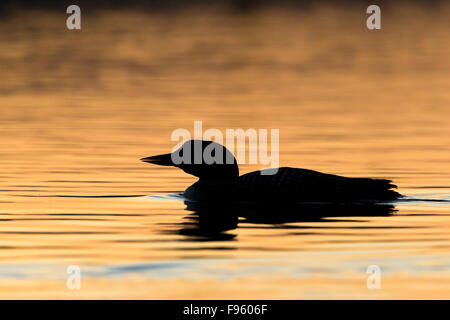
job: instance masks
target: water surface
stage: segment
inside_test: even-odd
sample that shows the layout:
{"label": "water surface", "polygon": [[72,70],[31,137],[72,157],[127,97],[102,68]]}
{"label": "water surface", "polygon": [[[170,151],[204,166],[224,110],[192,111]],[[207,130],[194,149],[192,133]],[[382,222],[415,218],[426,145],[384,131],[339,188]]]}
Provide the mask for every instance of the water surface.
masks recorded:
{"label": "water surface", "polygon": [[[392,7],[383,12],[383,29],[374,33],[365,28],[364,7],[347,8],[320,7],[301,10],[263,9],[242,13],[215,11],[156,12],[104,11],[83,15],[83,31],[73,32],[65,29],[65,13],[28,11],[4,17],[0,23],[0,298],[247,298],[297,299],[308,298],[450,298],[450,205],[450,79],[449,6],[425,10],[420,7]],[[392,178],[407,198],[373,217],[365,210],[340,217],[304,218],[266,220],[238,217],[199,215],[189,209],[177,195],[196,180],[176,168],[158,167],[139,162],[139,158],[171,150],[170,134],[177,128],[193,129],[193,120],[202,120],[205,128],[280,129],[280,164],[351,176]],[[66,289],[66,267],[77,264],[82,270],[82,290]],[[367,290],[367,266],[378,265],[382,271],[382,289]],[[241,173],[257,170],[260,166],[241,165]],[[282,208],[274,211],[274,216],[284,216]],[[418,201],[410,199],[438,199],[443,201]]]}

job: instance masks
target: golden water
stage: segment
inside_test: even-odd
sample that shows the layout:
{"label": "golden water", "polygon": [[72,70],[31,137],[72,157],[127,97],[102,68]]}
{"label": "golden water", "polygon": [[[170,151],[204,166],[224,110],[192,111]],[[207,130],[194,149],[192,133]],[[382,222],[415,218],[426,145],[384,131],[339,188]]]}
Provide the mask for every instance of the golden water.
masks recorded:
{"label": "golden water", "polygon": [[[286,299],[311,298],[450,298],[450,205],[446,202],[404,201],[396,204],[396,213],[382,217],[347,217],[273,224],[256,224],[241,218],[237,227],[212,237],[203,231],[181,200],[171,196],[196,180],[176,168],[150,166],[137,159],[171,150],[170,134],[177,128],[193,129],[193,120],[202,120],[204,128],[280,129],[280,164],[352,176],[392,178],[407,197],[450,200],[450,19],[450,7],[392,7],[382,13],[382,31],[366,30],[364,7],[347,8],[319,7],[301,10],[263,9],[242,14],[202,10],[166,13],[122,11],[83,12],[81,32],[65,29],[65,13],[21,12],[0,19],[0,298],[263,298]],[[66,267],[78,264],[82,273],[82,290],[68,290]],[[381,290],[369,290],[366,286],[368,265],[378,265],[382,272]],[[260,167],[241,165],[241,174]]]}

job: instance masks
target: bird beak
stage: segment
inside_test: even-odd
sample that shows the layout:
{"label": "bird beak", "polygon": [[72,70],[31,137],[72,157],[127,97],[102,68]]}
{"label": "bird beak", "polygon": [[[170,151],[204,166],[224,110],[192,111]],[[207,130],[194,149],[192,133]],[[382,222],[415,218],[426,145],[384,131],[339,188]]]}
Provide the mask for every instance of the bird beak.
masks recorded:
{"label": "bird beak", "polygon": [[141,161],[158,165],[167,166],[172,166],[174,165],[171,158],[171,153],[167,153],[169,154],[164,154],[160,155],[152,156],[140,159]]}

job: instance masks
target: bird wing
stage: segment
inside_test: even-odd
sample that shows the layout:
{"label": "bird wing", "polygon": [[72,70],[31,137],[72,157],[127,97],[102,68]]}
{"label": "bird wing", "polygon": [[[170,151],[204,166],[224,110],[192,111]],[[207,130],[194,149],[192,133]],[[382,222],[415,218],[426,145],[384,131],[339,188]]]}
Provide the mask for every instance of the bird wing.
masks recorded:
{"label": "bird wing", "polygon": [[274,175],[262,175],[260,171],[250,172],[239,177],[236,193],[250,193],[257,197],[265,196],[270,197],[294,197],[300,201],[305,200],[328,200],[337,200],[341,201],[350,200],[389,200],[396,199],[401,195],[392,189],[396,188],[392,181],[383,179],[359,178],[352,178],[318,172],[313,170],[285,167],[281,167]]}

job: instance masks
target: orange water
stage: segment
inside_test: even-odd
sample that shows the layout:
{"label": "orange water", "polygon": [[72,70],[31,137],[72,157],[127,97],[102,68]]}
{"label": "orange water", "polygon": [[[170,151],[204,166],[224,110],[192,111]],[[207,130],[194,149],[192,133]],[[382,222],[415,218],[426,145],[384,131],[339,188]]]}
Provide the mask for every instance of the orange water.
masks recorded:
{"label": "orange water", "polygon": [[[349,8],[318,7],[307,9],[263,9],[242,14],[203,10],[166,13],[121,11],[83,12],[82,31],[67,31],[64,13],[28,11],[1,18],[0,27],[0,298],[261,298],[284,299],[313,298],[450,298],[450,205],[446,202],[403,201],[396,204],[396,212],[389,216],[327,218],[317,222],[253,223],[241,217],[236,228],[210,236],[180,199],[169,195],[182,191],[196,179],[176,169],[139,163],[138,158],[170,151],[174,144],[169,138],[174,129],[185,128],[193,132],[193,120],[202,120],[204,128],[280,129],[280,164],[352,176],[392,178],[407,197],[450,200],[450,42],[450,7],[392,7],[382,11],[382,31],[366,30],[364,8],[356,6]],[[66,289],[66,267],[78,264],[82,273],[81,290]],[[381,290],[369,290],[366,285],[368,265],[378,265],[382,270]],[[260,167],[241,165],[241,174]]]}

